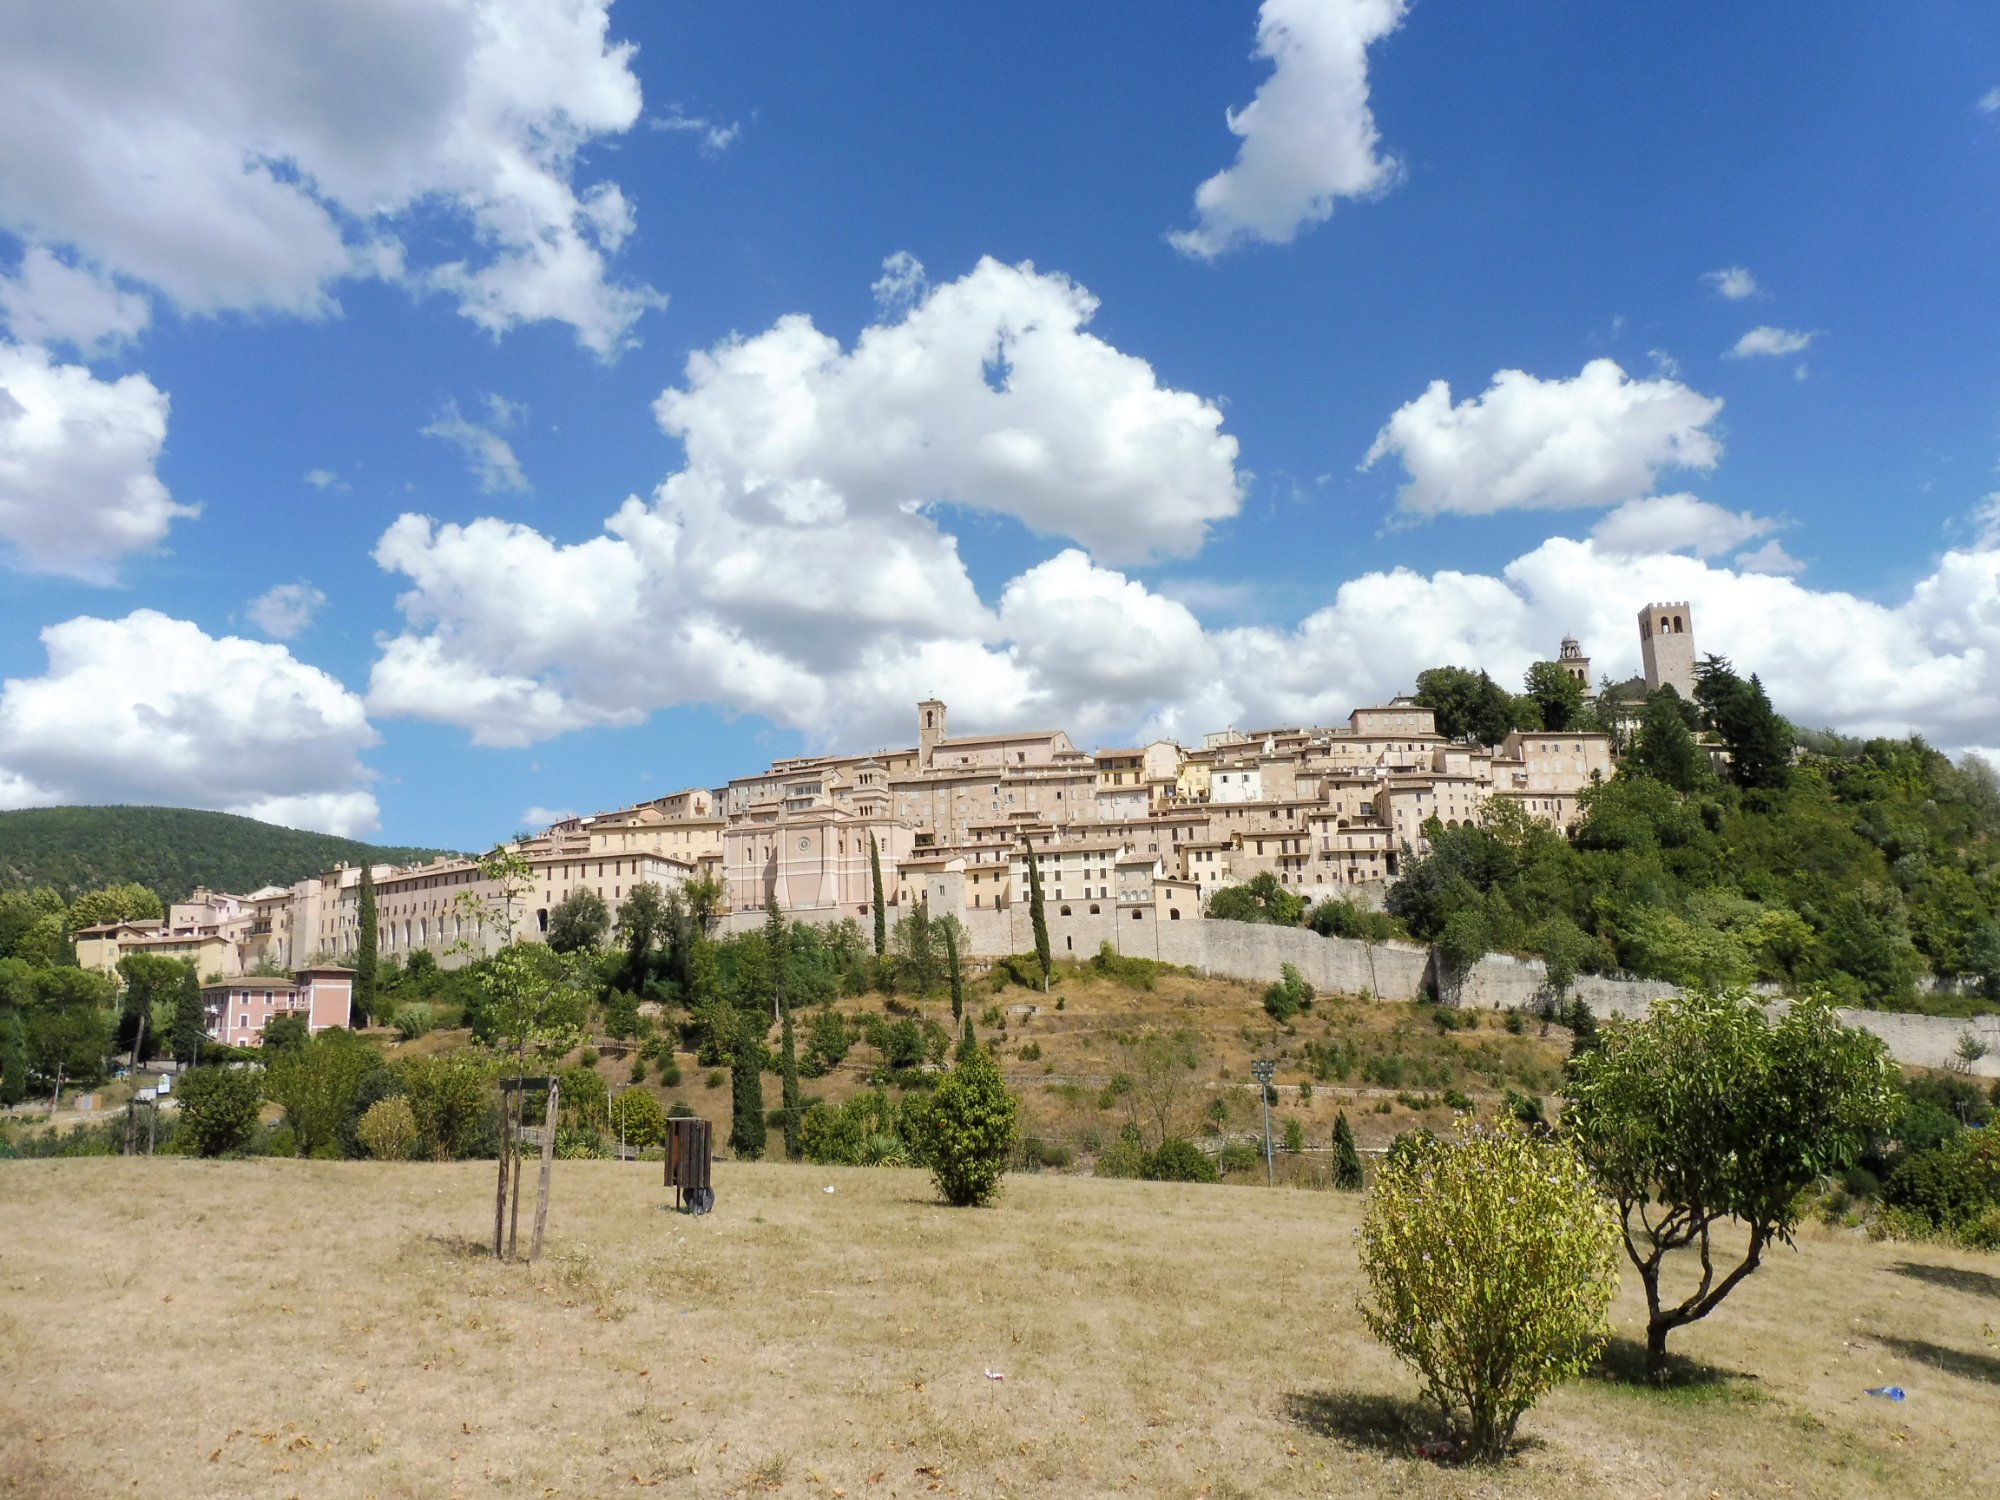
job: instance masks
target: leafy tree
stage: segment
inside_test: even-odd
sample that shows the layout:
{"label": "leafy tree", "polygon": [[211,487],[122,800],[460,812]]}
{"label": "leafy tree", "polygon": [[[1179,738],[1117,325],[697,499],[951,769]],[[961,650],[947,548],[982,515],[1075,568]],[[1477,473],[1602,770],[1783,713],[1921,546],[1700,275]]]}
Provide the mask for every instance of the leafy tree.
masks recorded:
{"label": "leafy tree", "polygon": [[930,918],[926,899],[920,899],[909,914],[899,918],[894,927],[891,940],[892,964],[898,984],[913,991],[921,998],[927,998],[940,979],[942,967],[939,936]]}
{"label": "leafy tree", "polygon": [[357,1140],[370,1157],[380,1160],[400,1161],[409,1160],[416,1146],[419,1131],[407,1098],[395,1096],[378,1100],[362,1113],[356,1130]]}
{"label": "leafy tree", "polygon": [[126,921],[157,920],[164,918],[165,909],[158,895],[143,885],[129,882],[102,886],[78,896],[68,906],[68,923],[72,931],[113,922]]}
{"label": "leafy tree", "polygon": [[[60,928],[66,924],[66,910],[61,897],[47,886],[27,890],[0,891],[0,958],[17,956],[17,946],[36,924],[52,917]],[[15,815],[0,813],[0,827]],[[11,844],[9,850],[10,861],[16,856]]]}
{"label": "leafy tree", "polygon": [[1695,743],[1684,711],[1687,707],[1672,684],[1665,684],[1648,697],[1636,741],[1625,759],[1625,769],[1657,781],[1683,794],[1713,785],[1714,778],[1706,756]]}
{"label": "leafy tree", "polygon": [[301,1156],[311,1156],[336,1143],[340,1129],[353,1110],[364,1079],[383,1066],[375,1050],[348,1031],[332,1028],[311,1038],[303,1048],[278,1052],[267,1061],[264,1092],[282,1107]]}
{"label": "leafy tree", "polygon": [[1291,926],[1299,925],[1305,915],[1306,899],[1286,888],[1271,871],[1261,871],[1244,884],[1223,887],[1211,897],[1207,909],[1208,918]]}
{"label": "leafy tree", "polygon": [[610,929],[610,914],[604,901],[591,886],[578,886],[563,898],[550,912],[547,939],[549,947],[563,953],[594,952],[601,947]]}
{"label": "leafy tree", "polygon": [[619,912],[617,932],[625,945],[626,959],[623,987],[634,996],[644,996],[651,969],[651,954],[656,943],[672,940],[672,924],[668,905],[659,886],[651,882],[640,882],[629,890]]}
{"label": "leafy tree", "polygon": [[620,1091],[610,1100],[608,1129],[631,1148],[642,1150],[655,1148],[662,1144],[665,1134],[665,1113],[656,1097],[645,1088],[631,1087]]}
{"label": "leafy tree", "polygon": [[108,1014],[96,1004],[39,1004],[28,1009],[23,1018],[24,1043],[31,1072],[46,1080],[93,1082],[102,1076],[104,1060],[113,1040]]}
{"label": "leafy tree", "polygon": [[1315,997],[1314,988],[1294,965],[1287,963],[1281,965],[1281,978],[1266,989],[1263,1000],[1265,1011],[1279,1024],[1289,1024],[1303,1009],[1308,1008]]}
{"label": "leafy tree", "polygon": [[249,1142],[258,1122],[260,1093],[257,1075],[246,1069],[208,1067],[194,1069],[181,1077],[177,1091],[179,1102],[179,1126],[176,1138],[192,1146],[197,1156],[217,1157],[240,1150]]}
{"label": "leafy tree", "polygon": [[1053,964],[1039,864],[1031,842],[1024,837],[1023,842],[1027,867],[1031,924],[1037,957],[1042,973],[1042,988],[1046,994],[1051,980]]}
{"label": "leafy tree", "polygon": [[[1644,1019],[1606,1022],[1597,1049],[1572,1057],[1565,1085],[1565,1123],[1601,1184],[1618,1205],[1625,1247],[1647,1290],[1649,1375],[1658,1384],[1668,1378],[1667,1339],[1672,1330],[1707,1316],[1759,1263],[1772,1242],[1791,1243],[1805,1188],[1846,1166],[1894,1120],[1898,1106],[1891,1068],[1878,1037],[1843,1027],[1823,999],[1803,998],[1774,1026],[1748,995],[1690,993],[1656,1002]],[[1662,1284],[1670,1253],[1692,1246],[1698,1250],[1701,1277],[1680,1301],[1668,1303]],[[1741,1260],[1717,1279],[1713,1233],[1725,1219],[1742,1223],[1749,1237]]]}
{"label": "leafy tree", "polygon": [[808,1032],[804,1070],[807,1076],[817,1078],[829,1072],[845,1058],[852,1044],[852,1038],[847,1024],[831,1006],[824,1006],[815,1011]]}
{"label": "leafy tree", "polygon": [[1543,957],[1550,1009],[1559,1009],[1573,987],[1581,967],[1592,957],[1594,947],[1589,938],[1566,915],[1558,914],[1544,922],[1535,932],[1534,945]]}
{"label": "leafy tree", "polygon": [[[1219,1183],[1222,1178],[1217,1163],[1205,1152],[1188,1140],[1176,1137],[1163,1142],[1159,1147],[1146,1155],[1141,1174],[1146,1180],[1172,1182]],[[1296,1126],[1298,1121],[1294,1120],[1287,1123]]]}
{"label": "leafy tree", "polygon": [[953,1206],[980,1206],[989,1202],[997,1192],[1016,1140],[1018,1101],[1007,1088],[991,1052],[977,1046],[959,1060],[934,1091],[925,1120],[924,1153],[942,1197]]}
{"label": "leafy tree", "polygon": [[1434,710],[1438,732],[1448,738],[1483,745],[1498,745],[1516,725],[1514,699],[1483,671],[1475,673],[1460,667],[1447,666],[1430,669],[1417,674],[1414,702]]}
{"label": "leafy tree", "polygon": [[405,1058],[395,1067],[416,1125],[418,1154],[428,1160],[449,1161],[463,1158],[475,1152],[495,1105],[491,1066],[474,1052],[458,1052]]}
{"label": "leafy tree", "polygon": [[538,942],[511,943],[477,968],[478,1002],[475,1033],[515,1059],[515,1073],[523,1073],[529,1055],[553,1058],[566,1054],[581,1041],[594,975],[585,955],[559,953]]}
{"label": "leafy tree", "polygon": [[306,1017],[299,1012],[276,1014],[263,1026],[261,1040],[263,1050],[270,1056],[299,1051],[307,1045],[311,1032]]}
{"label": "leafy tree", "polygon": [[1557,662],[1541,661],[1530,665],[1524,681],[1525,696],[1532,701],[1539,713],[1541,729],[1551,732],[1589,729],[1595,726],[1585,701],[1584,687]]}
{"label": "leafy tree", "polygon": [[156,1007],[163,1008],[178,995],[186,968],[180,961],[153,954],[131,953],[119,958],[116,968],[124,989],[116,1044],[120,1050],[132,1052],[135,1067],[143,1060],[136,1050],[141,1044],[140,1033],[149,1024]]}
{"label": "leafy tree", "polygon": [[0,1012],[0,1107],[9,1107],[19,1104],[26,1098],[28,1089],[28,1057],[22,1020],[17,1013]]}
{"label": "leafy tree", "polygon": [[1361,1263],[1371,1290],[1361,1312],[1373,1335],[1420,1373],[1429,1397],[1458,1432],[1466,1455],[1485,1462],[1503,1459],[1521,1417],[1543,1394],[1585,1370],[1609,1335],[1608,1310],[1616,1291],[1616,1232],[1613,1216],[1572,1147],[1512,1129],[1462,1125],[1450,1138],[1417,1139],[1389,1156],[1378,1175],[1361,1232]]}
{"label": "leafy tree", "polygon": [[1333,1135],[1334,1154],[1333,1183],[1337,1189],[1345,1191],[1360,1191],[1364,1184],[1363,1170],[1354,1136],[1345,1111],[1337,1113]]}
{"label": "leafy tree", "polygon": [[371,863],[364,860],[361,866],[358,900],[358,920],[357,941],[352,964],[355,973],[352,1004],[354,1024],[358,1027],[366,1024],[374,1014],[378,976],[378,910]]}
{"label": "leafy tree", "polygon": [[1483,911],[1478,906],[1467,906],[1453,912],[1447,919],[1434,947],[1437,961],[1439,987],[1444,994],[1455,1001],[1472,969],[1492,950],[1493,940]]}
{"label": "leafy tree", "polygon": [[1203,1092],[1198,1072],[1204,1055],[1201,1040],[1193,1029],[1181,1028],[1172,1031],[1146,1030],[1125,1045],[1128,1086],[1123,1095],[1130,1122],[1147,1148],[1156,1150],[1168,1140],[1193,1132]]}
{"label": "leafy tree", "polygon": [[880,959],[885,956],[887,933],[887,920],[884,888],[879,849],[875,835],[871,832],[869,841],[873,927],[873,943],[875,958]]}

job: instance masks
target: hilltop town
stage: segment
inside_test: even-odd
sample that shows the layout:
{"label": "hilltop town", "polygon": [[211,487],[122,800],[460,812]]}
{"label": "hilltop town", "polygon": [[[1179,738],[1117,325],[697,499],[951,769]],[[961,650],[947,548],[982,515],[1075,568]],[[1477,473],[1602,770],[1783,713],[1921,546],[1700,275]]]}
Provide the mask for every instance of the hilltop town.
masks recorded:
{"label": "hilltop town", "polygon": [[[529,873],[516,887],[517,936],[544,937],[554,908],[582,887],[600,896],[614,919],[634,886],[715,882],[725,931],[759,923],[774,899],[796,920],[873,919],[875,858],[891,916],[926,902],[931,915],[956,914],[976,955],[1019,951],[1024,944],[1028,849],[1039,859],[1053,944],[1062,953],[1143,949],[1157,924],[1200,920],[1217,890],[1266,874],[1308,901],[1336,895],[1374,902],[1411,852],[1422,853],[1428,819],[1449,827],[1480,820],[1500,802],[1561,830],[1576,818],[1579,793],[1614,771],[1613,736],[1603,730],[1515,731],[1491,746],[1445,737],[1433,709],[1405,697],[1353,710],[1344,726],[1221,729],[1193,748],[1170,740],[1084,751],[1060,728],[954,736],[944,700],[918,703],[916,744],[905,748],[785,759],[714,789],[692,788],[616,810],[568,819],[511,844]],[[359,942],[361,868],[345,864],[296,883],[238,894],[198,891],[158,919],[99,924],[76,933],[78,964],[109,973],[126,953],[189,959],[204,976],[317,972],[351,959]],[[507,934],[465,913],[510,898],[477,859],[441,857],[417,866],[372,868],[381,955],[405,960],[422,950],[448,966],[496,951]],[[1645,686],[1693,694],[1695,658],[1689,605],[1649,603],[1637,617]],[[1591,661],[1567,638],[1556,662],[1587,691]]]}

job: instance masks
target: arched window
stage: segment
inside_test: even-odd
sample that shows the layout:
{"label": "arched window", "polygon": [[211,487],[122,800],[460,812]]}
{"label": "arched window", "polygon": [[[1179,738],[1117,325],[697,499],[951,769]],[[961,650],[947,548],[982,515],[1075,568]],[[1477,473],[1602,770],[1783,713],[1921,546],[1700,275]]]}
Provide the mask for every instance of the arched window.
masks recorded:
{"label": "arched window", "polygon": [[1100,914],[1100,906],[1094,903],[1089,906],[1089,914],[1095,915]]}
{"label": "arched window", "polygon": [[1170,908],[1170,920],[1180,920],[1181,915],[1177,908]]}
{"label": "arched window", "polygon": [[1142,916],[1142,912],[1138,909],[1134,909],[1131,914],[1132,920],[1140,920]]}
{"label": "arched window", "polygon": [[1067,905],[1062,905],[1058,911],[1061,916],[1067,917],[1072,915],[1071,907]]}
{"label": "arched window", "polygon": [[1681,616],[1677,615],[1674,618],[1674,633],[1684,633],[1684,624]]}

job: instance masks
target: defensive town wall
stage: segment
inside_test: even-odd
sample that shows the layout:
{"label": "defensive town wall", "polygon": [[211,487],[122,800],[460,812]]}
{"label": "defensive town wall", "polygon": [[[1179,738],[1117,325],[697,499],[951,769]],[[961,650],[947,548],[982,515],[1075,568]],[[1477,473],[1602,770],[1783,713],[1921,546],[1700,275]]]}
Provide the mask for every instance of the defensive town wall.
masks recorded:
{"label": "defensive town wall", "polygon": [[[1403,943],[1365,944],[1357,940],[1324,938],[1306,929],[1216,920],[1157,920],[1150,909],[1119,912],[1112,902],[1093,915],[1086,904],[1071,902],[1068,917],[1054,903],[1046,907],[1051,943],[1056,958],[1087,959],[1107,940],[1115,951],[1254,983],[1274,982],[1285,964],[1292,964],[1317,990],[1353,994],[1365,991],[1387,1000],[1413,1000],[1424,994],[1432,962],[1428,949]],[[1971,1068],[1977,1076],[2000,1076],[2000,1015],[1967,1019],[1860,1010],[1842,1010],[1843,1021],[1881,1036],[1898,1062],[1930,1067],[1962,1066],[1955,1055],[1960,1036],[1969,1031],[1987,1044],[1988,1053]],[[1457,991],[1460,1005],[1495,1009],[1534,1004],[1547,984],[1541,961],[1493,954],[1476,965]],[[1025,902],[1004,910],[965,912],[971,957],[1033,952],[1032,924]],[[1573,989],[1599,1016],[1643,1014],[1654,1000],[1672,993],[1674,987],[1661,981],[1581,976]]]}

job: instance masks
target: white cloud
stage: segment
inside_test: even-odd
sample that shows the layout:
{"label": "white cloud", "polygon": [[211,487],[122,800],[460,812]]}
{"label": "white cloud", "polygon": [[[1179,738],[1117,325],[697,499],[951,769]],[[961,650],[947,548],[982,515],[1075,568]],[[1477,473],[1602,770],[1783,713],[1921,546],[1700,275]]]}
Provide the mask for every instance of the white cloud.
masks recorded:
{"label": "white cloud", "polygon": [[1804,571],[1805,564],[1790,555],[1776,538],[1772,538],[1756,549],[1739,554],[1734,561],[1735,568],[1742,572],[1780,575],[1794,575]]}
{"label": "white cloud", "polygon": [[378,827],[378,809],[359,753],[377,741],[359,698],[322,671],[296,661],[285,647],[232,637],[212,638],[193,624],[141,609],[120,620],[80,617],[42,630],[49,668],[39,677],[10,679],[0,686],[0,806],[138,802],[212,808],[340,834],[363,834]]}
{"label": "white cloud", "polygon": [[267,635],[280,640],[290,640],[310,626],[317,613],[326,604],[326,594],[308,582],[302,581],[275,586],[249,603],[245,610],[253,623]]}
{"label": "white cloud", "polygon": [[1791,330],[1765,325],[1749,330],[1726,352],[1728,357],[1739,358],[1784,356],[1804,350],[1810,346],[1816,336],[1814,332]]}
{"label": "white cloud", "polygon": [[315,468],[306,472],[302,477],[306,483],[321,491],[346,491],[349,487],[336,472],[325,468]]}
{"label": "white cloud", "polygon": [[731,145],[741,132],[740,122],[721,123],[685,114],[678,106],[665,115],[649,117],[646,124],[654,130],[696,135],[703,152],[710,154],[719,153]]}
{"label": "white cloud", "polygon": [[531,829],[540,829],[576,818],[578,814],[573,808],[551,808],[535,805],[523,810],[518,821],[524,826]]}
{"label": "white cloud", "polygon": [[1680,362],[1667,350],[1660,347],[1648,350],[1648,357],[1651,361],[1657,374],[1670,379],[1677,379],[1681,373]]}
{"label": "white cloud", "polygon": [[1669,379],[1632,380],[1613,360],[1597,358],[1572,379],[1543,380],[1518,370],[1498,371],[1486,393],[1453,406],[1449,384],[1434,380],[1423,395],[1401,407],[1380,430],[1363,461],[1364,470],[1391,455],[1400,459],[1410,479],[1399,492],[1398,509],[1408,515],[1487,514],[1510,509],[1609,505],[1646,495],[1663,468],[1712,469],[1722,446],[1708,429],[1724,404]]}
{"label": "white cloud", "polygon": [[150,321],[150,308],[144,295],[118,288],[105,277],[89,269],[67,263],[44,246],[29,246],[15,276],[0,276],[0,319],[15,338],[30,344],[68,343],[85,355],[113,347],[140,333]]}
{"label": "white cloud", "polygon": [[1744,300],[1761,295],[1763,290],[1749,269],[1741,266],[1732,266],[1704,273],[1701,279],[1707,283],[1723,297],[1730,300]]}
{"label": "white cloud", "polygon": [[1396,30],[1407,11],[1407,0],[1265,0],[1260,10],[1256,56],[1271,59],[1274,68],[1249,105],[1226,114],[1228,129],[1242,140],[1235,163],[1202,183],[1195,194],[1196,226],[1168,237],[1180,252],[1206,261],[1248,242],[1287,243],[1302,229],[1329,219],[1337,199],[1374,196],[1392,187],[1401,172],[1396,160],[1380,152],[1380,137],[1368,102],[1367,47]]}
{"label": "white cloud", "polygon": [[1997,86],[1982,96],[1977,106],[1982,112],[1989,114],[2000,113],[2000,86]]}
{"label": "white cloud", "polygon": [[[211,0],[200,7],[111,4],[0,8],[0,226],[39,246],[64,246],[108,272],[153,289],[189,314],[250,310],[325,316],[343,278],[385,276],[455,296],[463,314],[494,334],[529,320],[565,321],[587,347],[607,356],[628,344],[637,318],[663,300],[647,286],[615,282],[608,265],[633,227],[632,208],[614,182],[577,183],[579,154],[593,141],[631,129],[642,107],[629,44],[608,45],[607,0],[367,0],[270,6],[258,0]],[[422,260],[398,236],[408,214],[445,210],[471,253]]]}
{"label": "white cloud", "polygon": [[450,442],[460,450],[483,492],[525,492],[531,487],[510,443],[494,428],[512,424],[520,409],[503,397],[489,396],[486,403],[495,426],[475,422],[463,415],[455,399],[449,399],[433,421],[421,429],[422,434]]}
{"label": "white cloud", "polygon": [[[1149,366],[1083,331],[1096,303],[1067,279],[985,260],[962,279],[932,289],[900,322],[869,327],[847,352],[800,315],[690,357],[686,379],[655,404],[661,426],[682,442],[688,462],[646,502],[629,498],[599,536],[570,545],[495,518],[453,526],[405,515],[382,536],[376,560],[413,581],[399,602],[409,627],[384,647],[370,687],[375,709],[463,723],[483,742],[521,744],[588,724],[630,724],[665,703],[718,702],[808,728],[877,721],[884,704],[950,684],[957,700],[1000,707],[1028,701],[1025,672],[984,648],[1007,633],[1003,613],[982,602],[940,517],[945,506],[1010,516],[1039,532],[1075,537],[1100,554],[1132,559],[1199,548],[1210,524],[1233,515],[1242,501],[1234,445],[1214,405],[1159,385]],[[1057,581],[1084,588],[1073,564]]]}
{"label": "white cloud", "polygon": [[43,348],[0,342],[0,538],[20,568],[102,582],[112,581],[120,558],[161,545],[174,519],[196,515],[199,508],[177,504],[154,471],[167,429],[169,398],[140,374],[102,382],[82,366],[55,363]]}
{"label": "white cloud", "polygon": [[1629,500],[1606,515],[1590,533],[1599,550],[1608,555],[1631,557],[1688,550],[1703,558],[1726,554],[1777,529],[1779,522],[1747,512],[1734,512],[1683,493]]}
{"label": "white cloud", "polygon": [[882,261],[883,275],[870,286],[878,309],[885,319],[898,318],[922,298],[928,284],[924,265],[911,252],[898,250]]}

